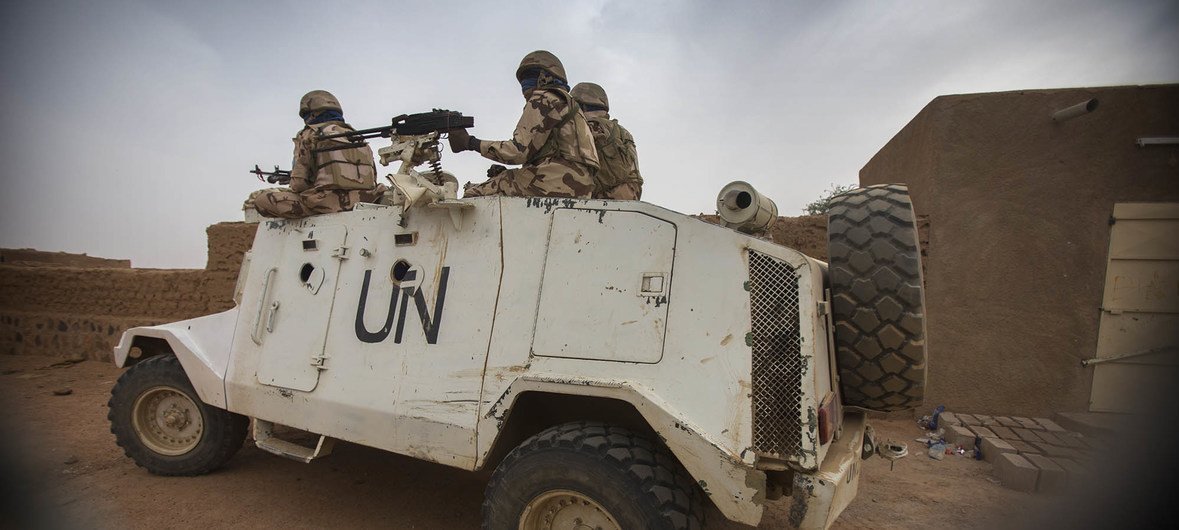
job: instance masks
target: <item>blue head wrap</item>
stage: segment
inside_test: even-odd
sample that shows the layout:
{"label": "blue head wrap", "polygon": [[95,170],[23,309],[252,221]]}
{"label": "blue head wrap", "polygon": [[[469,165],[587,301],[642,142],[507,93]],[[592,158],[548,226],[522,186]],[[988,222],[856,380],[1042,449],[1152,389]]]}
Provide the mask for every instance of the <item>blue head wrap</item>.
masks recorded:
{"label": "blue head wrap", "polygon": [[344,121],[342,110],[327,109],[317,113],[311,114],[304,118],[306,124],[317,124],[332,121]]}
{"label": "blue head wrap", "polygon": [[571,90],[567,82],[557,77],[550,74],[546,82],[543,86],[539,85],[539,78],[542,72],[540,69],[530,69],[522,73],[520,81],[522,91],[525,92],[538,87],[542,88],[557,87],[567,91]]}

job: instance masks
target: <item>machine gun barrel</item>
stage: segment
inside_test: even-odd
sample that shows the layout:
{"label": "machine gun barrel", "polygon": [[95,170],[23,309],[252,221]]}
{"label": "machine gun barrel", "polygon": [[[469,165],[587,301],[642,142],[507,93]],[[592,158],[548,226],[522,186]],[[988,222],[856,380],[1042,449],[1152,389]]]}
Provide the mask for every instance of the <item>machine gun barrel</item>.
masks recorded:
{"label": "machine gun barrel", "polygon": [[403,114],[392,119],[391,125],[345,132],[321,136],[320,139],[327,139],[346,138],[353,143],[362,143],[365,139],[374,138],[387,138],[395,134],[398,125],[398,121],[406,118],[408,116]]}
{"label": "machine gun barrel", "polygon": [[435,109],[431,112],[412,114],[403,114],[392,119],[390,125],[385,126],[320,136],[322,140],[344,138],[348,140],[350,144],[321,149],[316,152],[322,152],[360,146],[366,139],[375,138],[389,138],[395,135],[420,135],[435,132],[442,133],[459,128],[468,128],[474,126],[474,117],[464,116],[459,112],[440,109]]}

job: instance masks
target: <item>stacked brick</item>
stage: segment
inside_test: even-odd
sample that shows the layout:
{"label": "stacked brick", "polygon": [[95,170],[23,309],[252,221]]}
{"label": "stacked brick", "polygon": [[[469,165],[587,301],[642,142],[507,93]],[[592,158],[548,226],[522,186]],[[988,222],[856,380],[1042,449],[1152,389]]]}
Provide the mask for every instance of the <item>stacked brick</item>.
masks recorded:
{"label": "stacked brick", "polygon": [[1099,447],[1099,442],[1075,432],[1068,431],[1051,420],[1043,418],[1003,417],[945,412],[939,416],[939,427],[944,428],[945,442],[967,448],[973,448],[977,439],[984,460],[992,463],[996,476],[1005,487],[1028,492],[1059,492],[1066,488],[1071,481],[1084,481],[1088,475],[1087,466],[1093,451]]}
{"label": "stacked brick", "polygon": [[[44,355],[108,360],[123,330],[131,327],[163,323],[219,312],[233,307],[232,294],[242,257],[251,245],[257,225],[244,223],[222,223],[208,227],[208,260],[206,269],[185,270],[137,269],[121,265],[127,260],[95,260],[99,258],[4,250],[5,261],[0,264],[0,354]],[[53,266],[30,262],[39,255]]]}

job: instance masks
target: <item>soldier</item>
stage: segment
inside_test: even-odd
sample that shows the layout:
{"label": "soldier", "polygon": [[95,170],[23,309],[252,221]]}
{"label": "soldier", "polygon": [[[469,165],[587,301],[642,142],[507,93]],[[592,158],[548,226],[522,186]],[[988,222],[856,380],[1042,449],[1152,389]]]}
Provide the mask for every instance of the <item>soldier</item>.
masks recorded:
{"label": "soldier", "polygon": [[376,183],[376,171],[371,149],[366,145],[333,150],[328,148],[349,143],[346,137],[324,140],[319,137],[355,130],[344,121],[341,107],[337,99],[327,91],[313,90],[302,97],[299,114],[307,125],[293,138],[295,147],[289,188],[274,188],[255,191],[247,200],[245,206],[256,208],[261,215],[269,217],[298,218],[319,214],[351,210],[357,202],[375,202],[386,189]]}
{"label": "soldier", "polygon": [[587,119],[595,141],[600,164],[596,177],[597,190],[593,198],[628,200],[640,200],[643,181],[638,168],[636,146],[632,135],[614,119],[609,116],[609,105],[607,95],[602,87],[596,84],[582,82],[573,87],[571,94],[581,107]]}
{"label": "soldier", "polygon": [[570,95],[565,72],[560,60],[549,52],[541,50],[525,55],[516,72],[526,103],[521,117],[510,140],[500,141],[481,140],[469,135],[465,129],[457,129],[449,133],[450,146],[455,153],[467,150],[477,151],[486,158],[506,164],[520,164],[521,167],[500,172],[483,183],[466,187],[464,197],[496,195],[591,198],[594,191],[594,174],[599,164],[592,134],[585,117]]}

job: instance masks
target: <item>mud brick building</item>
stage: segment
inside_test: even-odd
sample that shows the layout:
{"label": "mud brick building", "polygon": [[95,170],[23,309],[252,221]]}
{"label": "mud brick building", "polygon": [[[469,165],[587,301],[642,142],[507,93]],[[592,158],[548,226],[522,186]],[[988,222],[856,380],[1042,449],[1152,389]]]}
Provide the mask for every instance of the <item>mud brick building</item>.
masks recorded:
{"label": "mud brick building", "polygon": [[[1175,381],[1179,339],[1179,138],[1179,85],[1038,90],[936,97],[867,163],[860,172],[861,185],[906,181],[918,214],[929,220],[926,268],[929,350],[927,407],[945,404],[953,409],[992,413],[1045,414],[1056,411],[1117,411],[1136,408],[1147,392]],[[1053,117],[1058,111],[1085,103],[1073,112]]]}

